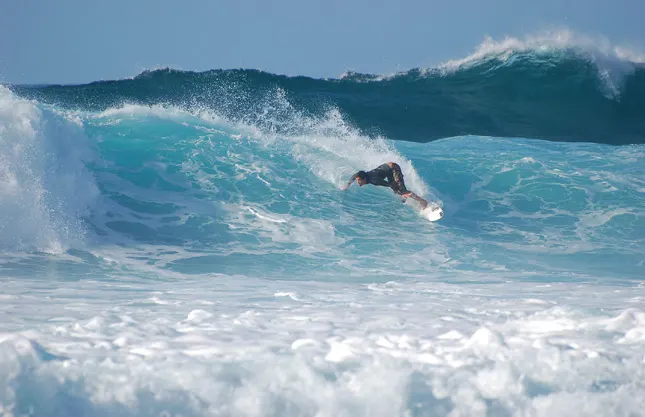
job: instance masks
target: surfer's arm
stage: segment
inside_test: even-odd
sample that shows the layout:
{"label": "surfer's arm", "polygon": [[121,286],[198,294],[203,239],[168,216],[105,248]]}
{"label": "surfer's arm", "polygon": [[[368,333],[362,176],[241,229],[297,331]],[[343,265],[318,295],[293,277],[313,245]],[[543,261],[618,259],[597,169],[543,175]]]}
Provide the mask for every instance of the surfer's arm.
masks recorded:
{"label": "surfer's arm", "polygon": [[411,198],[419,202],[422,206],[422,208],[423,208],[427,207],[428,203],[426,200],[420,197],[414,193],[409,191],[401,195],[404,199]]}
{"label": "surfer's arm", "polygon": [[358,174],[359,173],[355,173],[350,179],[346,185],[343,189],[343,190],[347,190],[352,184],[356,179]]}

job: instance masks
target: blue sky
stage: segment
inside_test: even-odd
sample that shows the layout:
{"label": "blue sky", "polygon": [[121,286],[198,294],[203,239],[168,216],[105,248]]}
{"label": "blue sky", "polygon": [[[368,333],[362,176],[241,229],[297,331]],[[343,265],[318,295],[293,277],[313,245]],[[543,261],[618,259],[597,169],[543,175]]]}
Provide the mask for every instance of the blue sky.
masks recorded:
{"label": "blue sky", "polygon": [[335,77],[347,70],[382,74],[417,67],[429,67],[450,59],[462,58],[470,53],[488,36],[498,39],[508,36],[521,38],[548,30],[565,28],[584,35],[603,36],[616,45],[623,45],[641,52],[645,50],[645,0],[548,0],[536,1],[514,0],[386,0],[217,0],[116,0],[104,1],[82,0],[0,0],[0,83],[76,83],[133,76],[145,69],[169,66],[187,70],[203,70],[215,68],[254,68],[283,74],[319,77]]}

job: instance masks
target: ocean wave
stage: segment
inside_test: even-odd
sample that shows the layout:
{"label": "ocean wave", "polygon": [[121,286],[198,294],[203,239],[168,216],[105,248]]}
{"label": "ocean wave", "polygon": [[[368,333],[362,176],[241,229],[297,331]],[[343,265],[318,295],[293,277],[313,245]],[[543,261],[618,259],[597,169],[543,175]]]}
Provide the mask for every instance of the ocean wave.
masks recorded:
{"label": "ocean wave", "polygon": [[[447,137],[474,135],[535,138],[556,141],[595,142],[615,145],[645,143],[645,126],[640,115],[645,105],[645,72],[643,56],[603,41],[574,35],[567,31],[524,39],[508,38],[500,41],[486,40],[469,57],[445,62],[434,68],[420,68],[386,76],[348,73],[337,79],[319,79],[278,75],[255,70],[215,70],[200,72],[182,71],[169,68],[146,71],[130,79],[96,82],[84,85],[18,86],[10,87],[19,95],[70,109],[101,111],[129,104],[148,105],[170,105],[193,111],[207,109],[229,120],[241,121],[269,132],[283,133],[296,127],[288,120],[295,111],[317,118],[334,109],[338,110],[349,124],[368,136],[382,136],[395,140],[426,142]],[[284,110],[280,96],[285,96],[292,107]]]}

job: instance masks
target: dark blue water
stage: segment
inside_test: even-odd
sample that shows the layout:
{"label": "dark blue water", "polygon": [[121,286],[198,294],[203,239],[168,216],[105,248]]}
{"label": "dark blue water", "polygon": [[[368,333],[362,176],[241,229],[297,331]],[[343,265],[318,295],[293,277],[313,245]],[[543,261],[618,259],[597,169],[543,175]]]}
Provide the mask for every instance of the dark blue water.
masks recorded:
{"label": "dark blue water", "polygon": [[[395,140],[426,142],[441,138],[465,135],[536,138],[556,141],[595,142],[615,145],[645,143],[645,70],[642,65],[617,59],[602,59],[574,48],[552,50],[504,51],[466,62],[428,70],[412,70],[386,77],[366,74],[346,74],[342,79],[315,79],[302,76],[288,77],[252,70],[214,70],[201,73],[168,69],[147,71],[131,79],[99,82],[73,86],[13,86],[18,94],[67,108],[100,111],[126,103],[149,105],[160,104],[180,106],[186,109],[210,109],[230,120],[238,120],[284,133],[299,128],[285,120],[292,116],[272,105],[277,94],[282,95],[299,111],[310,116],[320,116],[330,109],[338,109],[346,120],[367,135],[380,135]],[[269,120],[265,115],[268,110],[274,116]]]}

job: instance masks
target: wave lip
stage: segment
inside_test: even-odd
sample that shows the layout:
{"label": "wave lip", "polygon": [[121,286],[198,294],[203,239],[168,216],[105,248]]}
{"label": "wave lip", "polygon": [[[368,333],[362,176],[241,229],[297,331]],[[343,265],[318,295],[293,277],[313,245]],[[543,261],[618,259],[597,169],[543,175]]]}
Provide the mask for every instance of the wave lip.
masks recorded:
{"label": "wave lip", "polygon": [[547,54],[559,51],[577,52],[581,56],[585,56],[594,61],[607,61],[612,60],[616,63],[631,64],[645,64],[645,55],[621,46],[613,45],[609,40],[602,38],[594,38],[577,34],[569,30],[561,30],[547,32],[532,36],[528,36],[523,39],[508,36],[498,42],[488,35],[472,54],[466,57],[441,63],[437,68],[448,69],[458,69],[471,64],[475,64],[491,58],[503,59],[508,58],[514,53],[531,52],[538,54]]}

